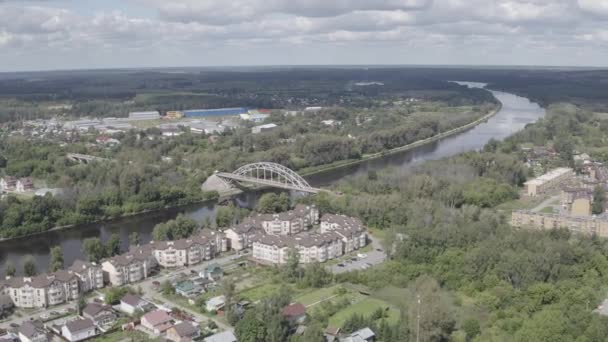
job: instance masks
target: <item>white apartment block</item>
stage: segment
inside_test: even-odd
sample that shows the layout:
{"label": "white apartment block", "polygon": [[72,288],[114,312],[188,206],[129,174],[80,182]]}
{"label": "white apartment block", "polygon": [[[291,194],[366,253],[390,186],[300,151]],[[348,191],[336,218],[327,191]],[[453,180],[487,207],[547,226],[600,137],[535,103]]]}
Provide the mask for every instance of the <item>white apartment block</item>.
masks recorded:
{"label": "white apartment block", "polygon": [[104,274],[104,278],[113,286],[121,286],[140,281],[148,277],[153,266],[150,261],[150,258],[144,255],[142,257],[131,252],[121,255],[115,256],[102,262],[102,267]]}
{"label": "white apartment block", "polygon": [[79,287],[78,279],[73,273],[63,270],[49,274],[45,274],[33,277],[19,277],[9,278],[0,285],[0,289],[6,294],[8,294],[16,307],[25,308],[43,308],[64,303],[78,298],[80,292]]}
{"label": "white apartment block", "polygon": [[283,264],[287,262],[290,250],[294,248],[298,250],[300,263],[324,262],[335,258],[363,247],[367,244],[367,235],[360,220],[346,216],[336,215],[325,215],[321,220],[321,228],[319,233],[302,233],[294,235],[278,235],[259,233],[252,238],[253,244],[253,258],[263,263],[276,264]]}
{"label": "white apartment block", "polygon": [[81,292],[89,292],[94,290],[99,289],[104,287],[103,275],[103,271],[101,266],[94,263],[81,261],[82,260],[76,260],[73,264],[68,270],[72,272],[78,277],[80,289]]}

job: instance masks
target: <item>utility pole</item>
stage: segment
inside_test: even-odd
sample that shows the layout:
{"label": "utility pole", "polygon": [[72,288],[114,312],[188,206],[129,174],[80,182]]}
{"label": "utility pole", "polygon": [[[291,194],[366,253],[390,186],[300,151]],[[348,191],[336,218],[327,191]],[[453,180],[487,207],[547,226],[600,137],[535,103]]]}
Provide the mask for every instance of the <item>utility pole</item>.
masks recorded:
{"label": "utility pole", "polygon": [[419,342],[420,336],[420,328],[421,310],[421,299],[419,294],[417,294],[417,302],[418,306],[417,311],[417,325],[416,342]]}

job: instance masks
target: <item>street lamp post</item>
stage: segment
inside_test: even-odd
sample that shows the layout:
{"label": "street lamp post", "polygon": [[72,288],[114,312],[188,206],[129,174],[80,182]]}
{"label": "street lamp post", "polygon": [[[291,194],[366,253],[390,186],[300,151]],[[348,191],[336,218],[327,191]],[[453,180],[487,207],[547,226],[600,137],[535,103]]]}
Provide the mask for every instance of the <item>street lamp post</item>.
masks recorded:
{"label": "street lamp post", "polygon": [[420,336],[420,328],[421,310],[421,299],[419,294],[417,294],[417,306],[418,304],[417,313],[417,325],[416,342],[419,342]]}

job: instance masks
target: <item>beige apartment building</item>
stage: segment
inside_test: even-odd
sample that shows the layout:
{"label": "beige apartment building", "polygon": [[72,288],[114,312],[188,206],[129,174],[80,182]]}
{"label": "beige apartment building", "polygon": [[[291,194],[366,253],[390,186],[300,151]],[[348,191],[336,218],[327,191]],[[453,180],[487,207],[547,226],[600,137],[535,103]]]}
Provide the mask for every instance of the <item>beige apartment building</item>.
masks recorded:
{"label": "beige apartment building", "polygon": [[87,262],[79,260],[75,260],[73,264],[68,270],[74,273],[78,277],[80,290],[82,292],[89,292],[94,290],[99,289],[104,287],[103,275],[103,271],[101,266],[95,263]]}
{"label": "beige apartment building", "polygon": [[157,262],[160,266],[168,268],[176,267],[180,267],[197,264],[205,260],[209,260],[214,256],[212,243],[205,237],[200,235],[192,238],[172,241],[160,241],[152,243],[153,247],[153,252]]}
{"label": "beige apartment building", "polygon": [[13,277],[9,278],[0,284],[0,288],[6,294],[8,294],[16,307],[25,308],[43,308],[64,303],[78,298],[80,292],[78,278],[71,272],[65,270],[61,270],[50,274],[44,274],[33,277]]}
{"label": "beige apartment building", "polygon": [[522,210],[512,212],[511,225],[515,227],[528,227],[540,229],[547,229],[566,228],[573,232],[588,235],[596,235],[600,237],[608,237],[608,219],[604,217],[596,217],[592,216],[582,217],[577,217],[568,215],[564,215],[541,213]]}
{"label": "beige apartment building", "polygon": [[108,282],[113,286],[121,286],[140,281],[148,277],[153,266],[146,252],[139,253],[141,254],[136,254],[131,252],[124,254],[115,256],[102,262],[102,267],[104,274],[104,280]]}
{"label": "beige apartment building", "polygon": [[575,176],[574,170],[570,168],[557,168],[543,175],[532,180],[528,181],[524,183],[526,190],[526,194],[529,196],[537,196],[559,188],[563,186],[571,179]]}
{"label": "beige apartment building", "polygon": [[590,216],[592,213],[593,191],[592,189],[584,188],[573,188],[567,187],[562,190],[561,201],[562,209],[566,211],[573,216]]}
{"label": "beige apartment building", "polygon": [[254,259],[263,263],[276,264],[283,264],[287,262],[290,250],[295,248],[298,252],[300,263],[325,262],[363,247],[367,244],[367,235],[365,229],[360,220],[340,215],[323,215],[320,232],[316,233],[303,232],[295,235],[276,235],[260,232],[252,237],[253,251],[252,255]]}

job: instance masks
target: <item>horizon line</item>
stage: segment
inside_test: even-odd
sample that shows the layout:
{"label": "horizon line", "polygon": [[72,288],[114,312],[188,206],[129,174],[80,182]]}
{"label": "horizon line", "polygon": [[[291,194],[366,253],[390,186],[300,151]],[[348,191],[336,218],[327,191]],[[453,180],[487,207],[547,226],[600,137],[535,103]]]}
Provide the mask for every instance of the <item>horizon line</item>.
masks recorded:
{"label": "horizon line", "polygon": [[477,69],[491,68],[492,69],[542,69],[571,70],[575,69],[584,70],[595,70],[608,69],[608,66],[578,66],[556,65],[543,65],[507,64],[503,65],[497,64],[394,64],[388,63],[386,64],[254,64],[248,65],[244,64],[240,65],[204,65],[194,66],[190,65],[180,66],[159,66],[105,67],[79,68],[69,69],[70,68],[46,69],[25,69],[10,71],[0,71],[0,74],[31,73],[56,72],[75,72],[98,71],[118,71],[141,70],[183,69],[232,69],[255,68],[267,69],[278,68],[384,68],[396,67],[409,68],[454,68]]}

